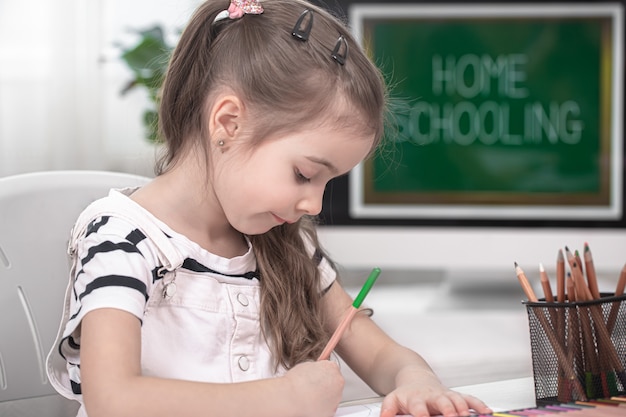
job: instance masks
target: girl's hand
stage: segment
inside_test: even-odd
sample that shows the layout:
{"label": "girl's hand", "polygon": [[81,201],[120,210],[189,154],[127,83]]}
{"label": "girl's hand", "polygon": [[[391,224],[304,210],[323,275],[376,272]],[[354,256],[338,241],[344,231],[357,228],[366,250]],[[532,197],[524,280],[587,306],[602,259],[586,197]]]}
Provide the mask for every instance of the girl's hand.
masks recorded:
{"label": "girl's hand", "polygon": [[475,397],[450,390],[439,384],[435,383],[426,385],[416,384],[405,385],[398,388],[387,395],[384,399],[381,406],[381,417],[393,417],[396,415],[411,415],[415,417],[424,417],[440,414],[445,417],[470,416],[470,409],[474,410],[482,414],[489,414],[493,412],[484,403]]}
{"label": "girl's hand", "polygon": [[287,391],[288,399],[294,401],[297,408],[296,414],[305,417],[333,417],[341,400],[345,381],[340,371],[338,364],[332,361],[324,360],[313,362],[305,362],[297,365],[288,371],[284,377],[289,381],[291,389]]}

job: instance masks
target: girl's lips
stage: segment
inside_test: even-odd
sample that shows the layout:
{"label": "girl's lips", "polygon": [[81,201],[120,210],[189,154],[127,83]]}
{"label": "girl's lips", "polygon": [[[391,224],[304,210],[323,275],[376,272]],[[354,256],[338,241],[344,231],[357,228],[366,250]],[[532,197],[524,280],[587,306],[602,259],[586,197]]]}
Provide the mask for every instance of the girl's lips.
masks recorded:
{"label": "girl's lips", "polygon": [[285,223],[292,224],[296,222],[298,220],[293,221],[287,220],[280,217],[272,213],[273,217],[281,224]]}
{"label": "girl's lips", "polygon": [[287,221],[276,215],[272,213],[272,215],[279,224],[287,223]]}

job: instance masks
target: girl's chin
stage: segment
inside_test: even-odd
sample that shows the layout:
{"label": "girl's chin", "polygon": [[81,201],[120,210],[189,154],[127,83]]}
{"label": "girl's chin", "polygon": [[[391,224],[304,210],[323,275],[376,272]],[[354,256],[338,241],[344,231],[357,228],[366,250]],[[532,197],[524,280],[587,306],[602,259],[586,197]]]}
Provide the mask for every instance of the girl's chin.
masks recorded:
{"label": "girl's chin", "polygon": [[249,227],[245,228],[237,229],[240,233],[250,236],[261,235],[268,232],[273,228],[281,226],[282,225],[278,225],[273,225],[267,226]]}

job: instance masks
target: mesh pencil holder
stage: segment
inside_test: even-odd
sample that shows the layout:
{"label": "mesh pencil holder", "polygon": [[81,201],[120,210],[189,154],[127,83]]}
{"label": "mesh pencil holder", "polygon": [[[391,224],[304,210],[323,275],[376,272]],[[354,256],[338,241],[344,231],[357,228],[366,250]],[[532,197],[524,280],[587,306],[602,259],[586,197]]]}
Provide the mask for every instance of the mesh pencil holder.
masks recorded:
{"label": "mesh pencil holder", "polygon": [[540,405],[611,397],[615,395],[623,395],[626,391],[626,302],[626,295],[617,297],[601,293],[601,298],[592,301],[563,303],[547,302],[543,299],[536,302],[523,302],[526,306],[528,315],[536,402]]}

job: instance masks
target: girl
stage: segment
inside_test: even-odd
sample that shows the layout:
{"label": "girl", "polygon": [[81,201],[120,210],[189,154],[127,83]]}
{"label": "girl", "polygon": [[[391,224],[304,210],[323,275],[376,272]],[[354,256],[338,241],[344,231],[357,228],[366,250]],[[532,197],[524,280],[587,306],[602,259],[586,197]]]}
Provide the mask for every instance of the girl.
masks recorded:
{"label": "girl", "polygon": [[[109,196],[92,204],[78,219],[71,242],[73,265],[60,337],[49,358],[49,378],[62,395],[81,401],[80,416],[99,417],[133,416],[332,417],[340,401],[344,382],[336,362],[315,360],[352,302],[337,280],[335,270],[316,239],[313,217],[319,213],[326,182],[347,172],[374,151],[382,135],[386,92],[380,74],[355,42],[344,25],[328,13],[301,0],[234,1],[225,12],[224,0],[208,0],[197,9],[174,51],[162,91],[159,121],[166,148],[153,181],[137,190],[112,190]],[[480,400],[447,390],[420,356],[394,342],[365,314],[357,316],[335,350],[374,390],[384,395],[383,417],[409,413],[418,417],[440,412],[446,416],[468,415],[471,408],[484,413],[490,411]]]}

